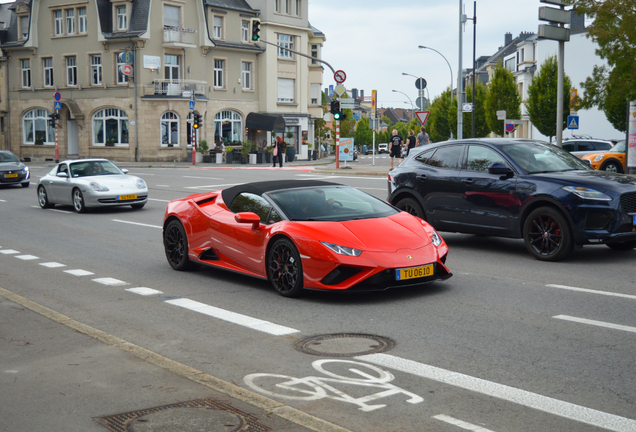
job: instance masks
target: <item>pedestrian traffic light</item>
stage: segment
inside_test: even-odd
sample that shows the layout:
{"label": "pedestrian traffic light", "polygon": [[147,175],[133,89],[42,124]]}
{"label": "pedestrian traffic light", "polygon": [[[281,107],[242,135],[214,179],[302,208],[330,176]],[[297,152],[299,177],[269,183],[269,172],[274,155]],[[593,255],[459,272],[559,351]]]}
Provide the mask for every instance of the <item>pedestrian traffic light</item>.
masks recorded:
{"label": "pedestrian traffic light", "polygon": [[261,25],[260,19],[256,18],[252,18],[251,21],[251,41],[256,42],[260,39],[260,23]]}

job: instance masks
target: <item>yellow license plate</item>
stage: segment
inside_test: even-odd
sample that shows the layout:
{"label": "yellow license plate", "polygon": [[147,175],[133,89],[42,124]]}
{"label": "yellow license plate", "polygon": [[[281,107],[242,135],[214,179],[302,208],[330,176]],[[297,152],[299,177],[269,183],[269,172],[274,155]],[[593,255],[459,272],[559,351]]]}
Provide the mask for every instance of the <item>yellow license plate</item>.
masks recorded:
{"label": "yellow license plate", "polygon": [[396,280],[405,280],[419,278],[428,276],[432,276],[434,272],[434,267],[431,263],[430,265],[401,269],[396,269]]}
{"label": "yellow license plate", "polygon": [[18,176],[18,174],[6,174],[5,173],[4,178],[17,178]]}
{"label": "yellow license plate", "polygon": [[137,195],[135,194],[131,195],[122,195],[118,196],[118,200],[132,200],[137,199]]}

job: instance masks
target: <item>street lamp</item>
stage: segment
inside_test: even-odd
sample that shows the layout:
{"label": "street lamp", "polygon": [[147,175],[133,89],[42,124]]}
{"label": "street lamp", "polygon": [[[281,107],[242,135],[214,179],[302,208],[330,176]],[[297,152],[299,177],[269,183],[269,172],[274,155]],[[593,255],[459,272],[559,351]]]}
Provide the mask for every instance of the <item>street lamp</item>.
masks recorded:
{"label": "street lamp", "polygon": [[391,91],[396,92],[403,94],[408,98],[412,108],[412,119],[414,116],[414,105],[412,101],[409,96],[405,93],[400,91],[394,90]]}
{"label": "street lamp", "polygon": [[[453,80],[453,76],[452,69],[449,62],[448,61],[445,56],[435,49],[429,47],[423,46],[420,45],[418,48],[423,49],[428,49],[433,51],[437,53],[444,58],[449,68],[451,76],[451,80],[450,91],[451,103],[452,101],[452,94]],[[450,136],[451,140],[453,137],[452,130],[451,132],[451,138]],[[458,105],[459,103],[459,94],[458,96]]]}

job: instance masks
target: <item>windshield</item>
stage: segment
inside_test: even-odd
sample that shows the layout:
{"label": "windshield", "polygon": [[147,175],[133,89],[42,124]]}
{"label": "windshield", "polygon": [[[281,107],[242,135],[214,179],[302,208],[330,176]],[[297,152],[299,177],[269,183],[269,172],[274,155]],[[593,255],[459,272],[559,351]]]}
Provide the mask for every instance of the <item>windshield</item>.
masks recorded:
{"label": "windshield", "polygon": [[610,152],[625,153],[626,151],[626,141],[624,140],[619,140],[612,148],[606,151]]}
{"label": "windshield", "polygon": [[283,211],[289,220],[300,221],[345,221],[363,219],[387,217],[399,213],[395,208],[372,196],[356,189],[344,186],[326,186],[324,187],[302,188],[277,191],[268,193],[267,196],[275,202]]}
{"label": "windshield", "polygon": [[73,163],[70,165],[72,177],[100,176],[105,175],[119,175],[124,173],[119,168],[109,161],[86,161],[82,162]]}
{"label": "windshield", "polygon": [[19,160],[13,153],[9,152],[0,152],[0,163],[4,163],[13,162],[11,163],[19,162]]}
{"label": "windshield", "polygon": [[576,170],[590,170],[591,168],[577,158],[561,148],[554,145],[536,142],[526,142],[504,145],[501,148],[510,158],[528,174],[546,173]]}

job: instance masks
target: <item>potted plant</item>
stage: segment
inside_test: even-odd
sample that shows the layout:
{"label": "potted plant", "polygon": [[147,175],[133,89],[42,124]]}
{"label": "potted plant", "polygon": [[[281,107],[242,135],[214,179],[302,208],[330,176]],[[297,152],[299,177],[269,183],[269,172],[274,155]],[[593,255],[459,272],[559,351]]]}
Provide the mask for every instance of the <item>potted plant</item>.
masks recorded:
{"label": "potted plant", "polygon": [[[287,157],[287,162],[293,162],[295,158],[296,153],[296,149],[294,146],[288,145],[285,143],[286,148],[285,152]],[[289,131],[286,135],[288,139],[290,139],[294,137],[294,136],[293,132]]]}
{"label": "potted plant", "polygon": [[250,151],[250,148],[249,141],[245,141],[247,142],[242,143],[241,154],[241,164],[247,164],[248,160],[248,156]]}
{"label": "potted plant", "polygon": [[234,148],[231,146],[226,146],[225,150],[226,154],[226,163],[229,164],[233,164],[233,152]]}
{"label": "potted plant", "polygon": [[[109,146],[113,146],[115,145],[115,141],[112,139],[108,139],[110,140],[106,140],[106,144],[104,145]],[[169,146],[171,146],[170,143]]]}
{"label": "potted plant", "polygon": [[44,144],[44,140],[41,138],[36,138],[35,143],[35,145],[42,145]]}
{"label": "potted plant", "polygon": [[209,163],[211,162],[211,158],[209,148],[206,140],[200,140],[198,144],[198,146],[197,151],[203,155],[203,162],[205,163]]}
{"label": "potted plant", "polygon": [[267,152],[265,153],[266,161],[267,164],[272,163],[272,159],[273,155],[274,146],[270,146],[267,148]]}

